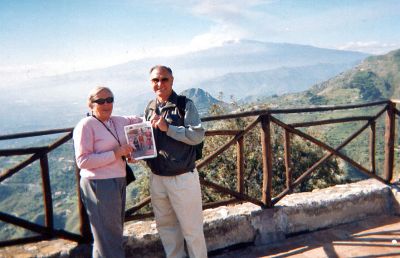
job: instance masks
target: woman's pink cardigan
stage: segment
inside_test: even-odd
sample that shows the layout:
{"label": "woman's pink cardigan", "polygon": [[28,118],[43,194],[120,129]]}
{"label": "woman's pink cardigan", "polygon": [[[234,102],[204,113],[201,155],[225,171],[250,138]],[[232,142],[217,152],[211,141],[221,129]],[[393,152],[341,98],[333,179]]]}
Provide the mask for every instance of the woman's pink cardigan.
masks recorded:
{"label": "woman's pink cardigan", "polygon": [[[76,161],[78,166],[81,170],[80,173],[81,177],[92,179],[107,179],[112,178],[125,177],[125,162],[119,157],[115,157],[113,150],[119,145],[117,141],[105,127],[95,118],[90,116],[83,119],[77,124],[74,130],[73,135]],[[121,145],[127,143],[124,131],[124,126],[126,125],[143,122],[141,118],[134,116],[112,116],[111,118],[112,124],[109,129],[115,134],[116,130]]]}

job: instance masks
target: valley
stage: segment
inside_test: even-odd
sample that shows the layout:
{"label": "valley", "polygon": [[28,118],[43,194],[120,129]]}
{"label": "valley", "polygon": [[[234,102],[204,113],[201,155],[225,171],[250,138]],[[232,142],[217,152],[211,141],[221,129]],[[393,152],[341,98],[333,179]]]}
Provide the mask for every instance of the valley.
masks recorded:
{"label": "valley", "polygon": [[[256,42],[240,42],[240,45],[229,45],[223,48],[188,56],[164,59],[162,63],[171,63],[176,75],[176,90],[192,98],[203,116],[207,116],[209,107],[213,105],[223,105],[233,112],[239,105],[242,110],[250,110],[256,108],[286,108],[361,103],[390,98],[398,98],[400,90],[400,51],[393,51],[384,56],[368,57],[361,53],[342,53],[302,46],[273,45]],[[99,81],[109,86],[115,91],[116,102],[113,114],[142,114],[147,101],[153,97],[146,80],[147,69],[156,60],[144,60],[129,63],[107,69],[77,73],[55,77],[45,78],[29,83],[24,83],[16,90],[7,90],[0,97],[3,106],[0,110],[1,123],[0,128],[0,135],[58,128],[72,128],[86,113],[85,100],[87,92]],[[78,229],[76,207],[77,197],[72,140],[49,155],[53,204],[56,228],[65,228],[76,232]],[[43,203],[41,193],[40,165],[36,162],[0,184],[0,210],[35,222],[44,223]],[[310,129],[326,141],[335,146],[348,136],[360,124],[348,123],[338,126],[326,126]],[[368,162],[368,150],[365,143],[369,138],[366,133],[343,151],[361,162]],[[52,136],[0,142],[0,149],[44,145],[56,139]],[[339,112],[334,114],[325,113],[300,116],[287,116],[282,119],[292,122],[310,121],[345,116],[351,113]],[[0,223],[0,239],[4,240],[30,234],[25,231]],[[9,168],[22,157],[0,157],[0,163],[2,170]],[[128,206],[133,204],[133,200],[141,189],[133,184],[128,189]],[[364,115],[378,110],[352,110],[351,115]],[[146,177],[146,170],[139,165],[136,169],[138,178]],[[382,135],[384,130],[382,120],[377,126],[377,134]],[[378,155],[378,172],[382,171],[383,157]],[[383,143],[381,139],[377,143],[377,149],[383,149]],[[253,54],[249,54],[248,45],[255,47]],[[296,54],[300,47],[306,55]],[[348,173],[356,173],[351,168],[347,168]],[[313,62],[305,60],[318,56]],[[188,61],[194,65],[187,66]]]}

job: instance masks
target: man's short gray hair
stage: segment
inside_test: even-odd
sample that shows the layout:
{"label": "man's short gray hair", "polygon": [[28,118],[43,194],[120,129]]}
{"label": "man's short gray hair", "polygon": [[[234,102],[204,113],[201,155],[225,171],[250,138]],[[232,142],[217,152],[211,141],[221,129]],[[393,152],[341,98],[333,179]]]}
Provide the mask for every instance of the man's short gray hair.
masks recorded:
{"label": "man's short gray hair", "polygon": [[157,66],[153,66],[150,70],[150,74],[151,74],[153,70],[158,69],[163,69],[167,71],[168,71],[168,74],[169,72],[172,77],[173,75],[173,73],[171,68],[163,65],[155,65]]}

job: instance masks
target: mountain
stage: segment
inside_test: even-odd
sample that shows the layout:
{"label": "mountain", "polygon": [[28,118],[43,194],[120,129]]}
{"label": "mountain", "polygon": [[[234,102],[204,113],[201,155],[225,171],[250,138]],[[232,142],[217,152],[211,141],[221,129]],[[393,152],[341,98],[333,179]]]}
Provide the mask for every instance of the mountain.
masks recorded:
{"label": "mountain", "polygon": [[201,117],[202,116],[206,116],[208,112],[210,107],[215,104],[221,105],[225,105],[225,103],[216,99],[213,97],[207,92],[199,88],[191,88],[181,92],[180,95],[184,95],[192,100],[196,106]]}
{"label": "mountain", "polygon": [[280,96],[266,97],[259,99],[257,103],[268,103],[268,105],[275,107],[287,107],[317,105],[333,105],[355,103],[362,103],[384,99],[396,99],[400,98],[400,49],[388,53],[384,55],[368,57],[358,65],[323,82],[314,85],[309,89],[302,92],[284,94]]}
{"label": "mountain", "polygon": [[339,102],[339,96],[346,96],[345,100],[348,102],[364,102],[382,99],[394,98],[395,99],[400,97],[400,50],[395,50],[385,55],[369,57],[360,64],[344,73],[325,82],[314,86],[310,91],[310,93],[325,99],[325,102]]}
{"label": "mountain", "polygon": [[[156,58],[134,61],[113,67],[111,71],[118,72],[120,77],[127,71],[143,71],[136,75],[138,79],[143,74],[147,75],[148,68],[155,64],[167,64],[174,69],[175,85],[179,91],[189,88],[203,88],[215,96],[220,92],[224,92],[227,97],[232,94],[239,99],[253,94],[270,95],[301,91],[317,82],[321,82],[356,65],[369,55],[357,52],[325,49],[310,46],[282,43],[274,43],[246,40],[225,42],[222,46],[177,56]],[[247,91],[255,88],[259,89],[260,84],[263,91]]]}
{"label": "mountain", "polygon": [[205,81],[193,87],[200,87],[215,96],[222,92],[226,95],[232,96],[236,99],[243,103],[253,101],[263,96],[280,95],[287,93],[300,92],[306,90],[312,85],[316,84],[336,75],[353,66],[352,64],[317,64],[312,66],[292,67],[285,67],[268,70],[254,72],[236,73],[231,73]]}
{"label": "mountain", "polygon": [[355,65],[368,56],[364,53],[317,48],[309,46],[281,43],[273,43],[245,40],[227,42],[221,46],[196,52],[175,56],[141,59],[102,69],[70,73],[58,76],[44,77],[16,84],[0,85],[2,92],[0,99],[3,107],[0,111],[0,119],[8,122],[0,124],[0,132],[7,133],[74,126],[87,112],[86,98],[90,89],[97,85],[106,85],[112,89],[116,99],[114,114],[142,114],[146,104],[153,96],[148,78],[149,68],[156,64],[166,64],[174,70],[174,88],[178,93],[189,88],[200,88],[205,89],[213,95],[223,92],[226,100],[233,94],[238,99],[260,96],[300,91],[317,82],[325,80],[347,68]]}
{"label": "mountain", "polygon": [[[243,108],[247,110],[274,108],[281,109],[308,107],[319,105],[344,105],[370,102],[385,99],[398,99],[400,95],[400,49],[384,55],[368,57],[358,65],[323,82],[313,85],[310,89],[296,93],[289,93],[278,96],[261,97],[254,102],[246,104]],[[357,129],[364,125],[365,121],[323,125],[302,129],[331,146],[338,146],[348,139]],[[282,121],[291,123],[349,117],[362,116],[370,116],[379,112],[384,106],[345,110],[334,112],[320,112],[283,115],[279,117]],[[370,135],[366,130],[350,142],[340,151],[360,164],[364,164],[367,168],[370,163],[369,145]],[[385,123],[382,115],[376,122],[376,170],[378,175],[383,175],[384,167],[384,148]],[[343,160],[339,160],[348,178],[356,179],[365,178],[363,174]]]}
{"label": "mountain", "polygon": [[[142,114],[146,103],[154,97],[148,81],[148,70],[152,65],[160,63],[171,65],[175,73],[175,82],[174,87],[177,92],[187,89],[181,93],[193,99],[201,112],[214,103],[221,103],[204,90],[187,88],[205,83],[219,87],[219,82],[226,82],[222,91],[229,96],[236,87],[243,94],[239,97],[246,97],[247,91],[261,95],[272,92],[273,88],[267,89],[268,83],[263,84],[264,81],[274,84],[275,90],[299,91],[298,85],[307,88],[307,83],[333,76],[329,70],[337,66],[338,71],[365,58],[365,54],[353,52],[329,50],[305,46],[247,41],[229,42],[221,47],[175,57],[164,57],[157,59],[138,60],[109,68],[68,74],[60,76],[44,77],[9,87],[2,86],[0,119],[5,122],[0,125],[0,134],[71,127],[87,113],[86,100],[89,89],[99,84],[109,86],[114,92],[116,101],[113,114]],[[70,207],[75,207],[76,197],[73,193],[76,186],[74,175],[72,144],[71,142],[54,151],[49,157],[56,228],[76,226]],[[3,183],[0,192],[0,205],[11,213],[21,214],[25,218],[43,222],[43,204],[36,201],[40,196],[40,180],[38,164],[26,168]],[[382,96],[396,91],[399,70],[384,57],[370,57],[366,61],[363,69],[367,69],[369,61],[372,67],[366,77],[361,76],[359,80],[369,79],[374,82],[383,80],[382,87],[378,89]],[[320,84],[308,91],[291,95],[296,97],[301,95],[308,101],[322,101],[330,95],[326,94],[331,87],[340,87],[339,80],[335,85]],[[0,222],[0,237],[23,235],[23,232],[16,232]],[[16,160],[1,160],[1,167],[6,168],[15,165]],[[356,91],[359,81],[355,80],[351,89]],[[378,64],[385,63],[387,68],[379,70]],[[44,139],[39,139],[37,146],[44,146]],[[398,60],[398,53],[390,58]],[[13,140],[12,145],[20,143]],[[316,75],[311,71],[320,71]],[[343,95],[344,101],[349,100]],[[328,81],[334,81],[336,77]],[[387,93],[383,92],[387,87]],[[11,193],[22,193],[17,195]]]}

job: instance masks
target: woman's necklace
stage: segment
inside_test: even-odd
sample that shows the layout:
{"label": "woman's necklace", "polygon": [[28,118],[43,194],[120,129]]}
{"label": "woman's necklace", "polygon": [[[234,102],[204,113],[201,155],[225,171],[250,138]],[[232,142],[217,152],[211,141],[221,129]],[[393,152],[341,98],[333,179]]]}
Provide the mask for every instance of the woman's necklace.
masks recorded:
{"label": "woman's necklace", "polygon": [[112,130],[114,131],[117,138],[118,142],[120,142],[119,139],[118,133],[114,124],[114,123],[110,117],[109,122],[110,129],[114,129]]}

